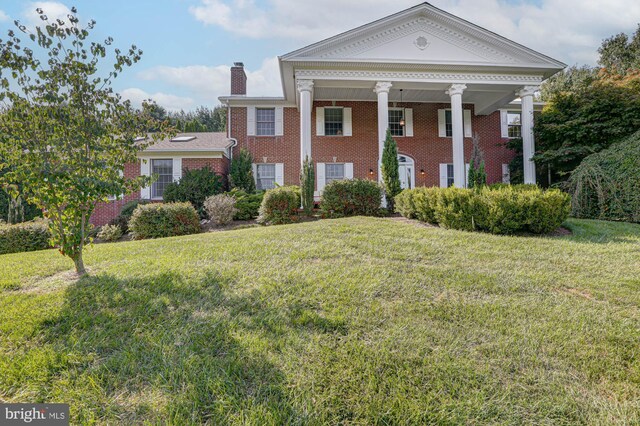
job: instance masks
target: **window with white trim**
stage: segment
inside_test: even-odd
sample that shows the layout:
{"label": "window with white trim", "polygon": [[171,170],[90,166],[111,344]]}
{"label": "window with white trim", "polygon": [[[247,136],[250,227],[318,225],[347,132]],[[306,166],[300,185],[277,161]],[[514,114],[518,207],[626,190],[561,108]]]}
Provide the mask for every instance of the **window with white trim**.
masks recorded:
{"label": "window with white trim", "polygon": [[173,159],[153,159],[151,162],[151,173],[157,176],[157,178],[153,183],[151,189],[151,197],[155,199],[162,199],[166,186],[173,181]]}
{"label": "window with white trim", "polygon": [[256,108],[256,135],[261,136],[275,136],[275,108]]}
{"label": "window with white trim", "polygon": [[452,164],[447,164],[447,187],[450,187],[454,185],[454,165]]}
{"label": "window with white trim", "polygon": [[325,136],[339,136],[343,135],[343,108],[329,107],[324,107],[325,129]]}
{"label": "window with white trim", "polygon": [[405,118],[404,115],[404,109],[399,108],[397,109],[389,109],[388,113],[389,121],[389,127],[392,136],[396,136],[401,137],[405,136],[405,126],[401,125],[401,121]]}
{"label": "window with white trim", "polygon": [[445,121],[446,137],[452,137],[453,133],[452,115],[452,111],[449,109],[445,111]]}
{"label": "window with white trim", "polygon": [[266,190],[275,188],[276,180],[276,164],[263,164],[256,164],[256,188],[259,190]]}
{"label": "window with white trim", "polygon": [[521,127],[521,113],[516,111],[508,111],[507,114],[507,120],[508,138],[522,138]]}
{"label": "window with white trim", "polygon": [[325,163],[325,184],[329,184],[331,182],[335,180],[341,180],[345,179],[345,163]]}

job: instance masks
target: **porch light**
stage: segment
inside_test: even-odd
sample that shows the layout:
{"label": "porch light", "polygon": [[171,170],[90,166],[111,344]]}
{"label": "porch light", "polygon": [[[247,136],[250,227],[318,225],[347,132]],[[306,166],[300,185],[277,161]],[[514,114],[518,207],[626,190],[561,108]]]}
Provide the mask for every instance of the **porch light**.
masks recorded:
{"label": "porch light", "polygon": [[370,169],[369,172],[370,175],[373,175],[374,174],[374,170],[372,169]]}
{"label": "porch light", "polygon": [[[400,121],[399,124],[402,127],[404,127],[406,123],[405,122],[405,110],[403,106],[402,111],[402,116]],[[401,100],[400,101],[402,105],[403,93],[403,89],[400,89]]]}
{"label": "porch light", "polygon": [[420,173],[423,177],[426,173],[424,169],[421,169],[420,172]]}

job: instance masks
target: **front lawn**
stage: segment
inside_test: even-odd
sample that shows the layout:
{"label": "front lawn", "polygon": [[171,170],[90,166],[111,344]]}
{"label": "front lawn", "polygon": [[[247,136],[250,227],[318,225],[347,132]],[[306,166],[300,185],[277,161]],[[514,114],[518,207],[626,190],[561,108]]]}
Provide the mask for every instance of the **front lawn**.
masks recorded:
{"label": "front lawn", "polygon": [[513,237],[451,231],[388,219],[352,218],[283,226],[246,229],[165,239],[98,245],[89,249],[84,260],[92,275],[75,282],[68,278],[72,263],[53,251],[0,255],[0,401],[70,403],[73,423],[270,424],[417,424],[422,423],[591,424],[640,422],[640,225],[570,220],[571,237]]}

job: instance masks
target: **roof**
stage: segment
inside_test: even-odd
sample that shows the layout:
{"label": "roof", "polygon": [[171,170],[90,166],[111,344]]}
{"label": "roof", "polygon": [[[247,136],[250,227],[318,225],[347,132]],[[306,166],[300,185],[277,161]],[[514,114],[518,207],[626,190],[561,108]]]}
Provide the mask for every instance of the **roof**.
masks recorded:
{"label": "roof", "polygon": [[[195,132],[191,133],[179,133],[170,139],[163,139],[148,147],[144,152],[194,151],[192,152],[226,152],[228,148],[232,145],[232,141],[227,136],[225,132]],[[171,141],[178,138],[183,139],[182,141]]]}

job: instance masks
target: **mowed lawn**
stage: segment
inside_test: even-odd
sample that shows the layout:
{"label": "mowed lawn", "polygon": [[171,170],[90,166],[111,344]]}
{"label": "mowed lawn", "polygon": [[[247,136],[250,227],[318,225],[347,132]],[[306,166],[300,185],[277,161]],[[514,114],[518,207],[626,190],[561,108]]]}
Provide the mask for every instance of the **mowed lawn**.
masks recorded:
{"label": "mowed lawn", "polygon": [[69,402],[74,423],[255,424],[636,424],[640,422],[640,225],[569,220],[573,235],[562,237],[508,237],[443,230],[390,219],[350,218],[285,226],[263,227],[158,240],[97,245],[87,250],[86,261],[92,275],[75,282],[67,278],[71,263],[53,251],[0,256],[0,400],[11,402]]}

